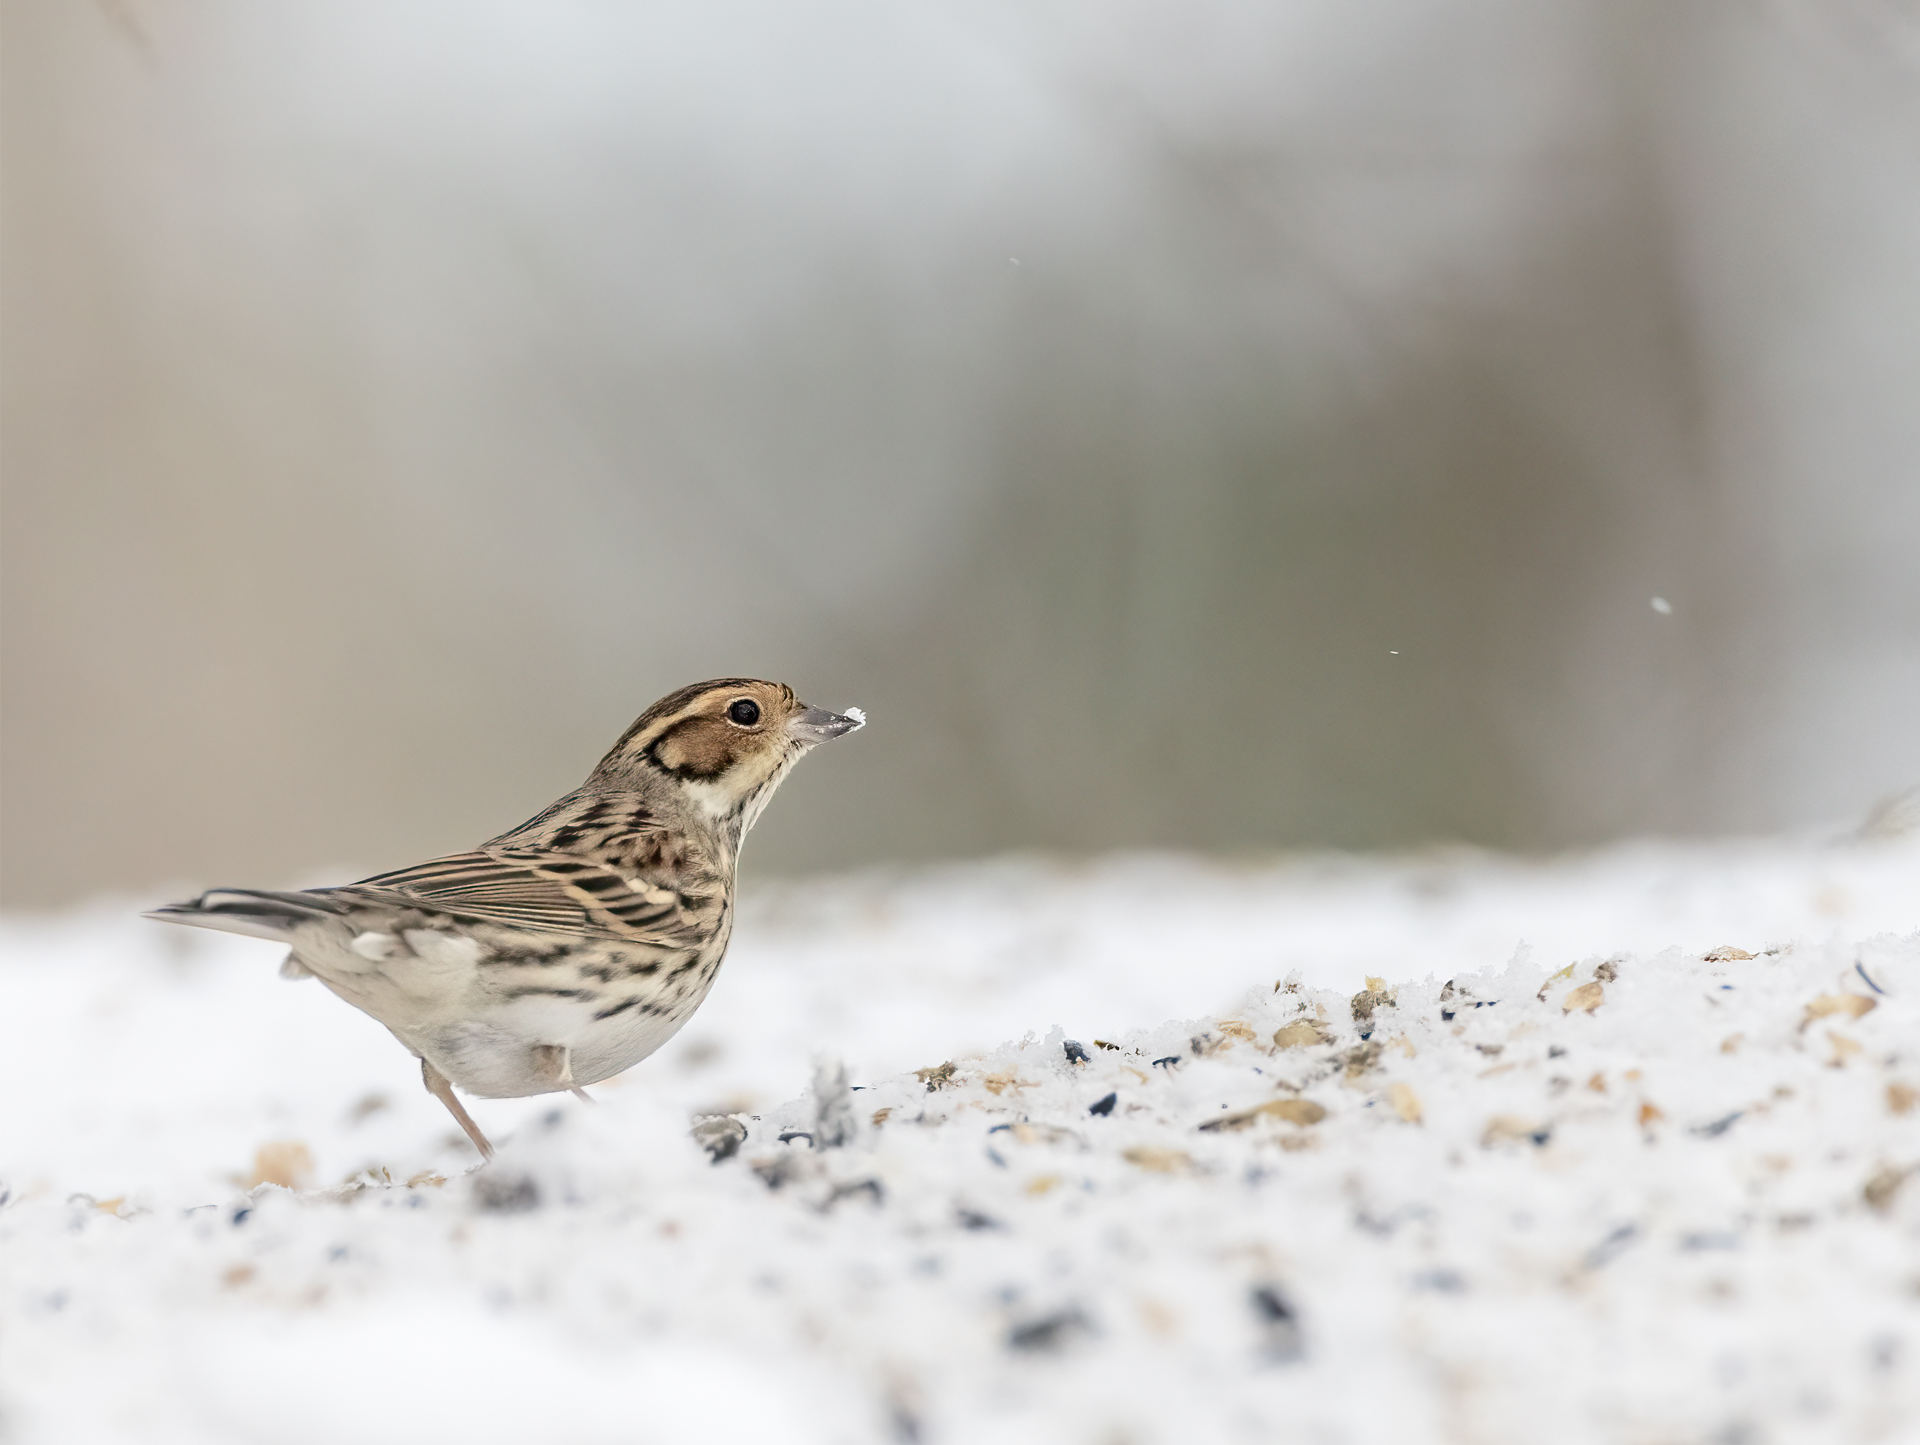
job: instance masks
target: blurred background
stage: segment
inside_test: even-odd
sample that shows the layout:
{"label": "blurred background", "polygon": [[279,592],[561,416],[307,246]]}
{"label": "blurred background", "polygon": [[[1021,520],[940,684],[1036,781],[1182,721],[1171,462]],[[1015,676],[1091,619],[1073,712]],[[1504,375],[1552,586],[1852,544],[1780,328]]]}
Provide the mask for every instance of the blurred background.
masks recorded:
{"label": "blurred background", "polygon": [[864,705],[874,726],[797,772],[753,840],[752,867],[787,872],[1022,848],[1396,846],[1458,840],[1511,848],[1826,825],[1920,780],[1920,15],[1907,0],[1760,0],[1675,6],[1607,0],[1182,0],[760,0],[474,4],[472,0],[3,0],[3,903],[50,907],[100,891],[328,881],[471,845],[550,802],[659,694],[711,674],[773,675],[822,705]]}

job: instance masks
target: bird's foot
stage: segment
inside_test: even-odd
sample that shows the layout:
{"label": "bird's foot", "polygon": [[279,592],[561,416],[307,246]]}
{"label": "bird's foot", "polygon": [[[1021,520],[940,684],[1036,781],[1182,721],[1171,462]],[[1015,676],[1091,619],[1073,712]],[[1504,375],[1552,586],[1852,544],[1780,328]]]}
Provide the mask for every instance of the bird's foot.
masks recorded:
{"label": "bird's foot", "polygon": [[564,1089],[588,1104],[597,1102],[575,1083],[572,1076],[569,1045],[535,1045],[532,1049],[535,1075],[551,1083],[555,1091]]}
{"label": "bird's foot", "polygon": [[426,1060],[422,1058],[422,1075],[426,1090],[442,1102],[485,1159],[490,1160],[495,1156],[495,1149],[455,1096],[450,1081]]}

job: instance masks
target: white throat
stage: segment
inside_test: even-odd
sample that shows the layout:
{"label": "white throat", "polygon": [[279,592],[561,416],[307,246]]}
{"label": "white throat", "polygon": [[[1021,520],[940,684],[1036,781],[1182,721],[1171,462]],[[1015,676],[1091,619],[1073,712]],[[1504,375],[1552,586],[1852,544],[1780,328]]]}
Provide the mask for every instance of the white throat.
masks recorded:
{"label": "white throat", "polygon": [[685,797],[696,814],[709,824],[719,829],[738,828],[736,847],[757,821],[780,783],[807,749],[797,747],[789,749],[764,779],[744,794],[716,782],[684,781],[681,786]]}

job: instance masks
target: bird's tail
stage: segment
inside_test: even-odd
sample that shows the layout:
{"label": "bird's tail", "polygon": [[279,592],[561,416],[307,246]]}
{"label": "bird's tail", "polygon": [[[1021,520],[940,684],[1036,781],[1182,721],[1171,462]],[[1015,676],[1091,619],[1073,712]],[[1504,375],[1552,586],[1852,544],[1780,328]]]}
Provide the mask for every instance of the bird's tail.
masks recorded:
{"label": "bird's tail", "polygon": [[151,919],[213,929],[285,943],[300,924],[340,913],[340,905],[320,893],[239,889],[217,889],[202,894],[198,899],[146,912],[143,916]]}

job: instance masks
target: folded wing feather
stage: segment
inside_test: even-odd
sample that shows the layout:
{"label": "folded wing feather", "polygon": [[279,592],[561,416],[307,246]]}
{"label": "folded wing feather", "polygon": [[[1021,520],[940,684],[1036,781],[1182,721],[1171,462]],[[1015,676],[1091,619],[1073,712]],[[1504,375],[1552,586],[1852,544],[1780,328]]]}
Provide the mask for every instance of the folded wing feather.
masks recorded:
{"label": "folded wing feather", "polygon": [[368,900],[415,905],[528,929],[591,935],[676,948],[697,944],[703,929],[688,907],[704,901],[647,878],[626,875],[577,855],[518,849],[487,849],[435,859],[323,893],[339,898],[361,896]]}

